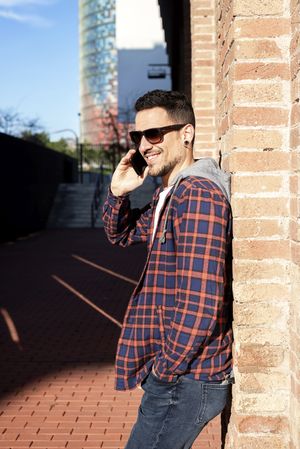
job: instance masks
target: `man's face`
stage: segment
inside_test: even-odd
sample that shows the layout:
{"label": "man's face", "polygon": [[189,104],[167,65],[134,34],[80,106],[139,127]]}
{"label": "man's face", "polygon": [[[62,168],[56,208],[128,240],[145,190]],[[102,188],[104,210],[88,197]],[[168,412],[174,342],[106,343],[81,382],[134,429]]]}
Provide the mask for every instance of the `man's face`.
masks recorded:
{"label": "man's face", "polygon": [[[150,144],[143,135],[139,148],[139,150],[146,160],[149,167],[149,174],[152,176],[160,176],[168,180],[170,176],[180,170],[184,164],[187,157],[187,152],[183,145],[183,130],[172,131],[165,134],[162,142],[157,144]],[[168,115],[165,109],[158,107],[154,107],[154,108],[141,111],[137,113],[135,122],[136,130],[143,131],[147,129],[167,126],[175,123]]]}

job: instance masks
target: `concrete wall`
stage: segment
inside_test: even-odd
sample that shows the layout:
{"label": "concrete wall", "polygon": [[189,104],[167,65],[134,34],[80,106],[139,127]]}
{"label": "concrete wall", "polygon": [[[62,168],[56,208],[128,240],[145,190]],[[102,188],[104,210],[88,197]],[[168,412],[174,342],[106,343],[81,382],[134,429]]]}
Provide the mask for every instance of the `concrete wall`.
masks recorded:
{"label": "concrete wall", "polygon": [[0,204],[0,241],[10,240],[44,228],[59,182],[77,182],[77,160],[56,151],[4,134],[0,133],[1,163],[0,190],[1,199]]}

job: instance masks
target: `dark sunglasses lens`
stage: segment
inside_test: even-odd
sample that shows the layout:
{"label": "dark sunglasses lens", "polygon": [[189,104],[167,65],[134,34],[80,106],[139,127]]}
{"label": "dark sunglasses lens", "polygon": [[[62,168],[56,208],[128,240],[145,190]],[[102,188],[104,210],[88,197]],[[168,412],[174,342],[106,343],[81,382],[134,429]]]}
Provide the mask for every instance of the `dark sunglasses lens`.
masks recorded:
{"label": "dark sunglasses lens", "polygon": [[142,132],[137,131],[133,131],[131,132],[130,133],[130,137],[132,141],[135,145],[139,145],[142,137]]}
{"label": "dark sunglasses lens", "polygon": [[161,142],[162,136],[160,130],[157,128],[151,128],[153,129],[146,130],[144,133],[146,139],[152,144],[156,144],[160,142]]}

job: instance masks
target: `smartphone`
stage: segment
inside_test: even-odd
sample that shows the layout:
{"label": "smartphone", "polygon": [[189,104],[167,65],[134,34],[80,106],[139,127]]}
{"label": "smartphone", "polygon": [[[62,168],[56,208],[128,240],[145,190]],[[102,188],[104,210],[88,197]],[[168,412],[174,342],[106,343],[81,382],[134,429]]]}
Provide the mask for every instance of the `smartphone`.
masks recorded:
{"label": "smartphone", "polygon": [[132,166],[138,175],[141,176],[147,166],[147,164],[145,160],[139,151],[140,150],[136,150],[136,151],[131,158],[131,162]]}

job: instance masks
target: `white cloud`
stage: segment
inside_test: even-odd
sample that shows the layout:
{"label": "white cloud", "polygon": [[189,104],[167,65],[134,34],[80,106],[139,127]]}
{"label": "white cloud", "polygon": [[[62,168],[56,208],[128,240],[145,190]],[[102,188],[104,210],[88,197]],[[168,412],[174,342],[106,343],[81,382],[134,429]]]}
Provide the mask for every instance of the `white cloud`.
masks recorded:
{"label": "white cloud", "polygon": [[23,23],[26,23],[34,26],[41,27],[48,27],[52,25],[52,23],[48,20],[38,15],[29,15],[15,12],[7,10],[1,10],[0,8],[0,17],[11,20]]}
{"label": "white cloud", "polygon": [[53,24],[41,14],[37,12],[39,7],[49,6],[58,0],[0,0],[0,18],[14,21],[30,25],[36,27],[49,27]]}
{"label": "white cloud", "polygon": [[53,3],[53,0],[52,1],[50,0],[0,0],[0,7],[14,7],[19,6],[38,5],[47,5]]}

